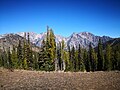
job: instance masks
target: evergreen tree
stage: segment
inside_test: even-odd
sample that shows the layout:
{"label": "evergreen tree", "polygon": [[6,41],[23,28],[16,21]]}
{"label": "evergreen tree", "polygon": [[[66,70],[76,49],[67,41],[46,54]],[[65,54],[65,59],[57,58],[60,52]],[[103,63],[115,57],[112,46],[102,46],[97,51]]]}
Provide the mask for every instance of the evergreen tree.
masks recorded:
{"label": "evergreen tree", "polygon": [[17,52],[18,64],[18,68],[22,68],[23,66],[22,67],[23,61],[23,50],[21,42],[21,40],[19,40],[19,43],[17,48]]}
{"label": "evergreen tree", "polygon": [[33,66],[33,60],[32,49],[30,45],[30,42],[29,33],[27,33],[27,36],[28,40],[27,38],[28,42],[26,43],[27,53],[27,63],[29,68],[32,68]]}
{"label": "evergreen tree", "polygon": [[79,43],[78,54],[78,68],[80,71],[81,67],[80,69],[81,65],[81,48]]}
{"label": "evergreen tree", "polygon": [[97,54],[94,49],[93,52],[94,64],[95,65],[94,68],[95,72],[97,69],[97,65],[98,61]]}
{"label": "evergreen tree", "polygon": [[98,46],[98,51],[97,49],[98,53],[97,52],[98,61],[97,70],[100,71],[104,69],[104,61],[103,48],[102,44],[101,39],[99,39]]}
{"label": "evergreen tree", "polygon": [[116,51],[115,58],[117,62],[116,67],[116,69],[120,71],[120,52],[118,51]]}
{"label": "evergreen tree", "polygon": [[69,54],[66,50],[64,53],[64,56],[65,60],[64,58],[65,62],[65,71],[68,71],[69,69],[70,62],[69,59]]}
{"label": "evergreen tree", "polygon": [[71,52],[71,59],[72,65],[71,70],[74,71],[76,70],[76,66],[75,53],[75,49],[73,45]]}
{"label": "evergreen tree", "polygon": [[38,61],[39,69],[41,70],[50,71],[50,66],[51,62],[50,64],[49,59],[47,55],[45,42],[43,39],[42,44],[42,45],[40,49]]}
{"label": "evergreen tree", "polygon": [[108,71],[110,71],[112,69],[111,60],[111,47],[108,43],[106,47],[105,58],[105,63],[104,67],[106,67],[104,69]]}
{"label": "evergreen tree", "polygon": [[38,59],[38,53],[37,52],[33,52],[33,67],[35,70],[39,70]]}
{"label": "evergreen tree", "polygon": [[6,51],[4,47],[4,41],[3,44],[3,52],[1,53],[2,65],[3,67],[7,68],[8,66],[8,56]]}
{"label": "evergreen tree", "polygon": [[67,54],[64,49],[65,47],[64,40],[61,41],[63,42],[59,42],[59,44],[57,46],[57,61],[58,67],[57,65],[59,71],[60,70],[65,70],[66,66],[65,68],[67,61],[67,57],[64,55],[68,55]]}
{"label": "evergreen tree", "polygon": [[[111,47],[111,66],[112,66],[111,70],[117,70],[118,69],[118,65],[117,58],[116,59],[117,53],[115,52],[119,52],[119,49],[115,47],[113,47],[115,48]],[[105,55],[106,55],[106,54],[105,53]]]}
{"label": "evergreen tree", "polygon": [[24,57],[23,62],[23,67],[24,69],[28,69],[27,60],[28,59]]}
{"label": "evergreen tree", "polygon": [[87,72],[90,72],[90,62],[88,58],[88,54],[86,53],[88,53],[86,49],[84,51],[83,60],[84,58],[85,68]]}
{"label": "evergreen tree", "polygon": [[18,59],[16,49],[14,45],[13,44],[13,48],[11,56],[12,66],[14,68],[18,68]]}
{"label": "evergreen tree", "polygon": [[10,70],[12,67],[12,62],[11,57],[10,46],[7,53],[8,57],[7,65],[8,64],[7,66]]}
{"label": "evergreen tree", "polygon": [[46,49],[47,55],[49,59],[49,69],[50,71],[55,70],[55,66],[56,52],[56,48],[55,37],[53,32],[51,28],[49,31],[49,27],[47,27],[47,31],[46,44]]}
{"label": "evergreen tree", "polygon": [[89,57],[91,70],[92,71],[94,72],[96,70],[97,64],[97,60],[95,52],[93,48],[92,47],[91,43],[90,42],[89,49]]}
{"label": "evergreen tree", "polygon": [[[78,50],[75,50],[75,61],[76,69],[75,70],[76,72],[79,71],[79,67],[78,60]],[[77,47],[76,46],[76,48],[77,48]]]}
{"label": "evergreen tree", "polygon": [[62,70],[65,70],[65,56],[66,58],[65,53],[65,49],[64,51],[65,47],[65,44],[63,39],[61,43],[62,44],[61,47],[61,53],[62,65]]}
{"label": "evergreen tree", "polygon": [[68,44],[68,48],[69,60],[69,65],[68,70],[70,70],[71,72],[72,68],[72,59],[71,55],[72,57],[70,46]]}
{"label": "evergreen tree", "polygon": [[71,48],[68,44],[68,51],[69,55],[68,53],[69,57],[69,65],[68,70],[71,71],[75,71],[75,69],[77,65],[75,65],[76,63],[75,59],[76,61],[76,54],[74,46]]}
{"label": "evergreen tree", "polygon": [[22,65],[24,69],[28,69],[28,67],[27,60],[28,62],[27,57],[27,46],[26,37],[26,33],[24,33],[24,43],[23,52],[24,50],[23,55],[23,65]]}
{"label": "evergreen tree", "polygon": [[79,43],[78,54],[78,68],[80,71],[84,71],[85,69],[85,67],[83,57],[80,45]]}
{"label": "evergreen tree", "polygon": [[57,47],[57,54],[58,66],[58,70],[62,70],[62,60],[61,56],[62,58],[61,51],[61,44],[60,41]]}
{"label": "evergreen tree", "polygon": [[116,48],[111,51],[113,52],[114,50],[113,57],[114,57],[112,61],[112,66],[113,68],[111,69],[116,70],[120,70],[120,47],[117,46]]}
{"label": "evergreen tree", "polygon": [[50,29],[50,50],[49,48],[50,52],[50,59],[52,62],[51,66],[53,67],[50,69],[55,70],[55,63],[54,65],[55,60],[56,56],[55,58],[56,54],[56,47],[55,36],[52,29]]}
{"label": "evergreen tree", "polygon": [[90,42],[89,49],[89,57],[88,57],[90,61],[90,71],[94,71],[93,67],[94,69],[94,63],[92,53],[93,53],[93,49],[91,45],[91,44]]}

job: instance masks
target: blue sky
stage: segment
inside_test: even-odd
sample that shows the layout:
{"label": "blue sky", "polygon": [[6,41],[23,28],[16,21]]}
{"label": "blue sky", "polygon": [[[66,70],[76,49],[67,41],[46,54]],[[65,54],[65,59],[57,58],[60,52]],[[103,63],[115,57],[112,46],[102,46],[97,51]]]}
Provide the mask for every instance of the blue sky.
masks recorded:
{"label": "blue sky", "polygon": [[0,34],[11,33],[13,33],[27,31],[39,33],[45,32],[46,31],[46,27],[47,25],[53,29],[55,34],[58,34],[64,36],[68,36],[72,34],[73,32],[77,32],[76,33],[85,31],[93,33],[93,34],[102,36],[105,35],[113,37],[120,37],[120,0],[0,0]]}

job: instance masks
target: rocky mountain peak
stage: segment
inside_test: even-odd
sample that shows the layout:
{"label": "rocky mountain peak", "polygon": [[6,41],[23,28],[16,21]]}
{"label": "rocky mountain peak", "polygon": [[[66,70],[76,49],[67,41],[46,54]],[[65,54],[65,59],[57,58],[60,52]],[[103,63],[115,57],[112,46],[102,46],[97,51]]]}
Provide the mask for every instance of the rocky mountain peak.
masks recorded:
{"label": "rocky mountain peak", "polygon": [[[59,35],[55,35],[56,39],[56,41],[57,43],[62,41],[63,39],[65,42],[66,47],[67,45],[77,47],[80,43],[81,47],[86,48],[90,47],[89,46],[89,43],[92,43],[93,47],[96,47],[98,43],[99,39],[100,39],[104,42],[111,40],[113,38],[111,38],[107,36],[102,36],[104,37],[97,36],[89,32],[84,32],[76,33],[74,32],[73,34],[68,37],[64,37]],[[41,44],[44,38],[45,40],[46,37],[47,32],[46,34],[46,32],[38,34],[33,32],[29,32],[30,40],[31,42],[37,46],[41,46]],[[18,32],[20,33],[12,34],[13,35],[17,36],[15,37],[21,37],[19,36],[24,37],[24,33],[26,32]],[[5,35],[0,35],[0,39],[7,36],[7,37],[11,37],[11,34],[3,34]],[[26,37],[27,39],[27,34]],[[26,33],[28,33],[27,31]]]}

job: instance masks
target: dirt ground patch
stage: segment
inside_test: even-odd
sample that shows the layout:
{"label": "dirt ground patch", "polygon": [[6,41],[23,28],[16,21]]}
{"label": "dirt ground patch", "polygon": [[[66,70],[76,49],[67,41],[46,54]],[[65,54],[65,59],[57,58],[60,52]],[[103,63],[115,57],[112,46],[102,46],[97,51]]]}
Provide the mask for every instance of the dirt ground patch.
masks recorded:
{"label": "dirt ground patch", "polygon": [[48,72],[34,71],[16,70],[15,70],[12,72],[8,70],[4,69],[0,69],[0,90],[120,90],[120,73],[119,71],[103,72],[84,72]]}

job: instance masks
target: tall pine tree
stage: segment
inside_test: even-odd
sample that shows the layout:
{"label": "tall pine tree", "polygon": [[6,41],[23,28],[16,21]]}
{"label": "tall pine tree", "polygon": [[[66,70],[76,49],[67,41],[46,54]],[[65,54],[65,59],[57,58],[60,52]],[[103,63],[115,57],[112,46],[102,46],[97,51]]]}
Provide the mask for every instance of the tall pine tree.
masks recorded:
{"label": "tall pine tree", "polygon": [[27,41],[26,45],[27,51],[27,61],[29,69],[32,69],[33,65],[33,61],[32,48],[30,44],[30,40],[29,33],[27,33]]}
{"label": "tall pine tree", "polygon": [[39,54],[38,63],[40,71],[41,70],[50,71],[50,64],[49,59],[47,55],[45,42],[43,39],[42,43]]}
{"label": "tall pine tree", "polygon": [[14,68],[18,68],[18,61],[17,52],[15,46],[13,44],[13,48],[11,56],[12,66]]}
{"label": "tall pine tree", "polygon": [[110,71],[112,69],[111,58],[111,47],[108,43],[105,50],[105,60],[104,69],[108,71]]}
{"label": "tall pine tree", "polygon": [[23,67],[24,69],[28,69],[28,65],[27,60],[28,62],[27,57],[27,46],[26,37],[26,33],[24,33],[24,40],[23,53]]}
{"label": "tall pine tree", "polygon": [[77,66],[78,64],[78,68],[80,71],[84,71],[85,69],[84,61],[83,58],[82,51],[79,43],[78,54],[78,62]]}
{"label": "tall pine tree", "polygon": [[87,50],[85,48],[83,58],[84,60],[85,68],[87,72],[90,72],[90,63]]}
{"label": "tall pine tree", "polygon": [[90,66],[91,71],[93,71],[94,72],[97,68],[97,57],[95,52],[93,48],[92,49],[92,44],[90,42],[89,49],[89,54]]}
{"label": "tall pine tree", "polygon": [[55,62],[56,56],[55,58],[56,54],[56,47],[55,36],[52,29],[49,29],[49,27],[47,27],[47,31],[46,42],[46,49],[47,55],[49,59],[49,70],[51,71],[55,70]]}
{"label": "tall pine tree", "polygon": [[100,71],[104,69],[104,61],[103,48],[102,44],[101,39],[99,39],[98,46],[98,50],[96,51],[98,51],[97,55],[98,61],[97,70]]}
{"label": "tall pine tree", "polygon": [[76,64],[75,53],[75,49],[73,45],[71,52],[71,61],[72,65],[71,70],[74,71],[76,70]]}
{"label": "tall pine tree", "polygon": [[20,69],[24,67],[22,66],[23,62],[23,50],[21,42],[21,40],[19,40],[19,43],[17,48],[17,52],[18,64],[18,68],[20,68]]}
{"label": "tall pine tree", "polygon": [[7,68],[11,69],[12,67],[12,63],[11,56],[10,47],[9,47],[7,52],[8,58],[7,64]]}

